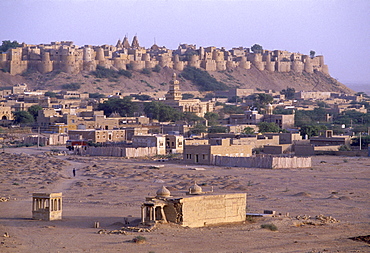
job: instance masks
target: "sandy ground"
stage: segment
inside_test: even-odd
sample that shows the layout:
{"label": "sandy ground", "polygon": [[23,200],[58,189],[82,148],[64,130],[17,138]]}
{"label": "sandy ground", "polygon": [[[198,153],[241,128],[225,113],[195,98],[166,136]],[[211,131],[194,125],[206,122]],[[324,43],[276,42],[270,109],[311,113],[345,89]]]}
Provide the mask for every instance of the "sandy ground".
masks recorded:
{"label": "sandy ground", "polygon": [[[369,243],[347,239],[351,237],[369,235],[370,158],[350,157],[320,156],[313,157],[313,165],[311,169],[294,169],[274,170],[250,168],[232,168],[203,166],[189,166],[179,163],[164,162],[160,169],[150,169],[151,165],[160,163],[147,160],[129,160],[120,158],[100,157],[55,156],[45,154],[52,147],[44,147],[40,149],[31,148],[6,149],[4,153],[0,153],[0,197],[9,198],[7,202],[0,202],[0,252],[370,252]],[[234,192],[246,192],[248,196],[247,204],[248,212],[261,212],[265,210],[274,210],[282,216],[269,218],[255,218],[240,224],[214,226],[199,228],[185,228],[172,224],[160,224],[151,232],[130,232],[126,234],[98,234],[99,229],[94,227],[94,222],[99,221],[101,229],[109,231],[122,228],[126,216],[132,225],[140,216],[140,206],[146,196],[153,195],[163,185],[167,186],[174,196],[183,194],[195,181],[206,189],[213,186],[215,193]],[[32,220],[32,192],[63,192],[63,221],[46,221]],[[321,223],[314,217],[320,214],[333,217],[333,223]],[[146,237],[146,244],[137,244],[130,241],[138,235]],[[264,230],[260,225],[274,223],[279,231]],[[297,219],[296,216],[312,216],[309,220]],[[71,174],[74,167],[77,171],[76,178]],[[201,167],[206,170],[194,170],[195,167]]]}

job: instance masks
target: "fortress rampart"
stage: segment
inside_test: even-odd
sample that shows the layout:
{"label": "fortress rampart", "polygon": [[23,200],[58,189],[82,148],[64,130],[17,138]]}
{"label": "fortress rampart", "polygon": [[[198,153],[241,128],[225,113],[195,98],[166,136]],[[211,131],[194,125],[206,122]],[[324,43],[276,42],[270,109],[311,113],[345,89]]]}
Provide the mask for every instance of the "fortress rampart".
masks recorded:
{"label": "fortress rampart", "polygon": [[311,57],[307,55],[278,50],[271,51],[267,50],[263,50],[259,53],[254,53],[248,48],[239,47],[228,50],[224,48],[208,47],[204,48],[199,46],[198,50],[195,45],[181,44],[176,51],[164,47],[160,47],[155,44],[150,48],[140,47],[138,39],[135,35],[130,46],[127,37],[118,41],[116,46],[107,45],[97,46],[86,45],[82,47],[75,46],[72,41],[53,42],[50,44],[28,45],[23,43],[21,47],[9,49],[7,52],[0,54],[0,68],[12,75],[21,74],[28,70],[36,70],[42,73],[46,73],[57,70],[72,74],[76,74],[82,71],[94,71],[97,65],[118,70],[121,69],[127,69],[128,64],[134,70],[141,70],[145,68],[153,68],[157,65],[170,68],[181,71],[187,66],[202,68],[208,71],[219,71],[230,70],[235,68],[250,69],[253,64],[259,71],[280,72],[295,72],[300,73],[304,71],[310,73],[317,71],[329,74],[328,66],[324,64],[324,56]]}

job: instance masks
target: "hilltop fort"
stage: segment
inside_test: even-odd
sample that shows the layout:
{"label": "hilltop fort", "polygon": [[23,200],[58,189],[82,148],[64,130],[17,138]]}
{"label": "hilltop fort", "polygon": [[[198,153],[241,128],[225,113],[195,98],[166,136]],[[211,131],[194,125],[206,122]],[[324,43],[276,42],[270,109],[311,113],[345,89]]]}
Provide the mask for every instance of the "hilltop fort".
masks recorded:
{"label": "hilltop fort", "polygon": [[222,71],[234,69],[238,67],[244,69],[250,69],[252,64],[259,70],[265,70],[273,72],[294,72],[301,73],[304,71],[308,73],[319,71],[325,74],[329,74],[327,65],[325,65],[323,56],[312,56],[280,50],[269,51],[269,50],[252,50],[248,48],[241,47],[228,50],[224,48],[208,47],[200,47],[198,48],[194,45],[182,44],[175,50],[168,49],[155,44],[148,48],[141,47],[137,37],[135,35],[131,44],[125,36],[122,42],[120,39],[115,46],[106,45],[98,46],[87,45],[80,47],[74,45],[72,41],[53,42],[49,44],[32,45],[23,43],[20,47],[10,49],[6,52],[0,55],[0,67],[13,75],[21,74],[28,69],[35,69],[41,73],[46,73],[58,70],[71,74],[76,74],[82,71],[94,71],[98,65],[119,70],[120,69],[126,70],[128,65],[133,70],[141,70],[145,68],[153,68],[157,65],[181,71],[187,66],[201,68],[207,71]]}
{"label": "hilltop fort", "polygon": [[[30,88],[37,89],[59,90],[66,82],[67,78],[70,82],[83,84],[79,90],[83,92],[111,92],[112,88],[126,92],[145,92],[162,93],[168,90],[168,81],[173,73],[180,74],[188,67],[194,67],[208,72],[216,79],[226,84],[226,87],[263,90],[281,90],[291,87],[298,91],[327,91],[351,94],[354,92],[330,76],[328,68],[322,55],[316,56],[312,54],[308,55],[279,50],[266,50],[257,44],[250,48],[240,47],[230,49],[211,47],[198,47],[192,44],[181,44],[174,50],[154,44],[149,48],[141,47],[138,39],[135,35],[131,43],[127,37],[117,41],[116,45],[106,45],[94,46],[90,45],[78,46],[71,41],[65,41],[34,45],[23,43],[0,54],[0,86],[7,87],[24,82],[28,83]],[[130,74],[130,77],[101,78],[96,77],[100,80],[88,75],[98,69],[99,67],[122,73]],[[199,89],[191,81],[180,78],[182,90],[195,91]]]}

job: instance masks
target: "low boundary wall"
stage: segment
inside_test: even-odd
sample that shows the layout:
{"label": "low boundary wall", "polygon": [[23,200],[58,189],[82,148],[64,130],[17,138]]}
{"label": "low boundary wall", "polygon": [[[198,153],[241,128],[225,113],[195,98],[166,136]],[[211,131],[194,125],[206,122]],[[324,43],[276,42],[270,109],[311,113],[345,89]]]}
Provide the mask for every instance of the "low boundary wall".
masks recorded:
{"label": "low boundary wall", "polygon": [[267,168],[271,169],[280,168],[311,168],[312,164],[311,157],[278,157],[274,156],[252,157],[233,157],[219,156],[215,156],[213,165],[224,166],[236,167],[259,168]]}
{"label": "low boundary wall", "polygon": [[82,155],[99,156],[103,156],[124,157],[138,157],[153,156],[157,155],[157,151],[156,147],[136,147],[138,148],[130,147],[87,147],[86,150],[79,150],[78,153]]}

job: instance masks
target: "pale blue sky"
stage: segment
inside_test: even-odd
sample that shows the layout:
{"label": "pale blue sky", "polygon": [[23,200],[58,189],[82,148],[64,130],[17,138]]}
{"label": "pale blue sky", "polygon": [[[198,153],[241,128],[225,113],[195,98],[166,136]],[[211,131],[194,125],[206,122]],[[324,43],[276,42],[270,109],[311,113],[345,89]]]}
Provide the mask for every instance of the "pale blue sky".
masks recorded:
{"label": "pale blue sky", "polygon": [[142,46],[149,47],[153,44],[155,38],[158,45],[175,50],[180,43],[196,44],[198,46],[213,46],[230,48],[239,46],[250,47],[256,43],[269,50],[279,49],[308,54],[311,49],[324,56],[331,75],[344,83],[355,83],[370,84],[370,0],[145,0],[0,0],[1,21],[0,40],[14,40],[31,44],[49,43],[53,41],[72,40],[77,45],[94,45],[109,44],[114,45],[127,34],[130,41],[136,33]]}

